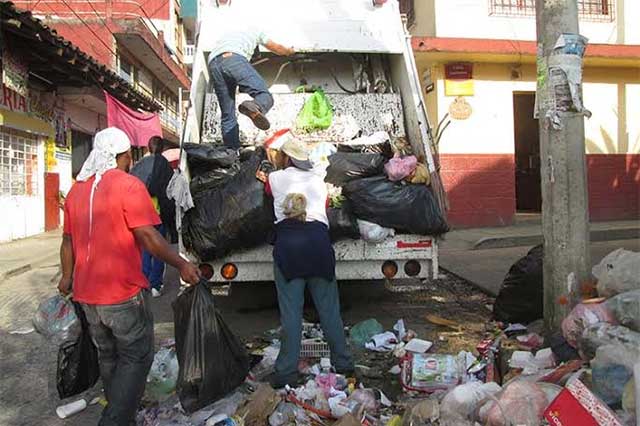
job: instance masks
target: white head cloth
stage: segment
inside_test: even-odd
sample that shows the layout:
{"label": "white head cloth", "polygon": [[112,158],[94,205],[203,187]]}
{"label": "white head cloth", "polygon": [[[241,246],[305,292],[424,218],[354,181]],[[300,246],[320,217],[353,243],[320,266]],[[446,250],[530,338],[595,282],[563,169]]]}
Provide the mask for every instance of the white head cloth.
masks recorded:
{"label": "white head cloth", "polygon": [[93,148],[77,177],[77,181],[86,181],[95,175],[94,187],[96,187],[106,171],[116,168],[116,156],[129,150],[131,146],[128,136],[121,130],[114,127],[110,127],[99,132],[95,135]]}
{"label": "white head cloth", "polygon": [[[91,239],[93,219],[93,202],[95,191],[103,175],[108,171],[117,167],[116,156],[129,150],[131,146],[128,136],[120,129],[113,127],[109,127],[97,133],[94,138],[93,148],[83,165],[81,170],[77,177],[77,181],[86,181],[95,175],[95,179],[92,185],[89,204],[90,208],[89,236]],[[89,256],[90,248],[87,253],[87,259]],[[91,244],[89,239],[89,249]]]}

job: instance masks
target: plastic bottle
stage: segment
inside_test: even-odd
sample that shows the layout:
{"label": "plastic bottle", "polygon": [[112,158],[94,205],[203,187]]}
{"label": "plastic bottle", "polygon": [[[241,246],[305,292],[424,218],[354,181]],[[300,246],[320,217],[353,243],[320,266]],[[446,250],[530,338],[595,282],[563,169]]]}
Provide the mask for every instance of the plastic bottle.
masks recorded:
{"label": "plastic bottle", "polygon": [[56,412],[59,418],[64,419],[69,417],[82,411],[87,408],[87,403],[85,399],[82,399],[57,407]]}

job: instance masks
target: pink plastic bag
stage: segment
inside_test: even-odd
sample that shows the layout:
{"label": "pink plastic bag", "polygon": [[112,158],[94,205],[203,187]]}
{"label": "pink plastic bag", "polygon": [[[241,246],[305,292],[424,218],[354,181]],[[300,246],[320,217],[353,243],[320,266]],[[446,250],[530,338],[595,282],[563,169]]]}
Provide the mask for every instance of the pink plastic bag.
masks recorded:
{"label": "pink plastic bag", "polygon": [[403,157],[396,156],[389,160],[385,167],[385,171],[390,181],[401,181],[412,173],[416,169],[417,165],[417,159],[414,155]]}
{"label": "pink plastic bag", "polygon": [[539,425],[545,409],[550,401],[542,386],[534,382],[516,379],[505,386],[502,391],[485,404],[480,407],[478,411],[478,417],[482,424],[490,426],[523,425],[530,426]]}
{"label": "pink plastic bag", "polygon": [[600,322],[604,322],[614,324],[618,324],[613,314],[608,308],[605,303],[592,303],[590,304],[578,304],[562,322],[562,331],[565,338],[572,347],[577,347],[578,340],[582,335],[584,330],[590,326]]}

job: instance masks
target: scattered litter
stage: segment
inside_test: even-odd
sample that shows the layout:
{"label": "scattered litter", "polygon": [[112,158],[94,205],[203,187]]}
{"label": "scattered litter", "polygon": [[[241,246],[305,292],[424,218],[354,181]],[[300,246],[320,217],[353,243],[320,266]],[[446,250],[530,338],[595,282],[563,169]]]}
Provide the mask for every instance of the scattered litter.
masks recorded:
{"label": "scattered litter", "polygon": [[426,392],[432,392],[438,390],[447,390],[459,384],[462,380],[464,366],[461,362],[459,356],[435,354],[413,354],[408,352],[402,362],[401,382],[405,390],[409,391]]}
{"label": "scattered litter", "polygon": [[411,352],[418,353],[425,353],[433,346],[432,342],[416,338],[414,338],[405,345],[404,349]]}
{"label": "scattered litter", "polygon": [[516,324],[510,324],[504,331],[507,336],[510,337],[520,334],[526,333],[528,331],[527,327],[522,324],[518,323],[514,323]]}
{"label": "scattered litter", "polygon": [[609,426],[622,426],[614,413],[595,395],[589,390],[579,378],[573,378],[567,384],[555,400],[545,409],[544,414],[545,418],[552,424],[565,424],[571,426],[595,425],[600,426],[604,425]]}
{"label": "scattered litter", "polygon": [[274,411],[280,401],[280,398],[274,390],[267,384],[260,384],[252,395],[250,395],[248,402],[237,411],[237,416],[243,419],[246,426],[263,426],[269,417]]}
{"label": "scattered litter", "polygon": [[486,404],[481,407],[479,411],[479,417],[482,424],[490,426],[525,425],[539,425],[545,409],[549,403],[548,398],[543,388],[539,384],[529,381],[516,379],[507,384],[499,393]]}
{"label": "scattered litter", "polygon": [[177,356],[174,348],[162,348],[155,354],[154,359],[147,378],[147,384],[145,390],[152,399],[159,400],[164,399],[171,395],[175,390],[178,378],[179,369]]}
{"label": "scattered litter", "polygon": [[544,338],[536,333],[527,333],[529,334],[520,335],[515,338],[521,345],[526,347],[530,349],[535,349],[541,347],[544,343]]}
{"label": "scattered litter", "polygon": [[473,382],[458,386],[450,391],[444,398],[441,404],[440,411],[440,426],[452,426],[473,425],[473,419],[478,404],[490,397],[498,393],[501,389],[499,385],[493,382],[489,383]]}
{"label": "scattered litter", "polygon": [[387,352],[391,351],[395,348],[398,343],[398,340],[395,334],[391,332],[386,332],[372,336],[369,342],[365,344],[365,347],[370,350],[380,352]]}
{"label": "scattered litter", "polygon": [[87,408],[87,403],[85,399],[81,399],[76,401],[60,406],[56,408],[56,413],[60,419],[65,419],[78,413],[82,411]]}
{"label": "scattered litter", "polygon": [[622,293],[629,291],[640,289],[640,253],[622,249],[618,249],[607,255],[598,265],[593,267],[592,272],[594,276],[598,279],[597,289],[599,295],[607,297]]}
{"label": "scattered litter", "polygon": [[9,334],[14,335],[24,335],[32,333],[35,330],[34,327],[22,327],[15,330],[9,332]]}
{"label": "scattered litter", "polygon": [[562,331],[569,344],[576,348],[578,340],[582,335],[583,331],[590,326],[599,323],[604,323],[617,324],[615,318],[604,303],[581,303],[576,306],[562,322]]}
{"label": "scattered litter", "polygon": [[352,327],[350,331],[350,340],[353,342],[354,346],[363,348],[367,342],[369,342],[373,336],[384,332],[384,328],[377,320],[373,319],[368,319],[357,324]]}
{"label": "scattered litter", "polygon": [[457,322],[443,318],[440,317],[436,315],[430,314],[428,314],[424,317],[430,322],[436,325],[448,327],[458,332],[460,331],[461,327]]}
{"label": "scattered litter", "polygon": [[407,333],[406,327],[403,319],[399,319],[396,323],[393,328],[397,335],[399,340],[402,341],[404,340]]}
{"label": "scattered litter", "polygon": [[395,365],[390,369],[389,369],[388,373],[395,375],[396,375],[400,374],[402,370],[400,366],[399,365]]}

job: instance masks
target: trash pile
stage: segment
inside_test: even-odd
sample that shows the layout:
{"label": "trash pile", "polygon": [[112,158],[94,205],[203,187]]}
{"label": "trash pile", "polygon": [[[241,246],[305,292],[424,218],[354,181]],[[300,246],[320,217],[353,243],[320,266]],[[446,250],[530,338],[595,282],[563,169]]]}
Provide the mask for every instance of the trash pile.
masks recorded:
{"label": "trash pile", "polygon": [[[323,176],[330,195],[329,217],[332,239],[361,239],[373,243],[379,243],[398,233],[438,236],[448,231],[448,226],[434,191],[430,186],[432,176],[424,160],[417,157],[404,137],[391,137],[389,132],[379,131],[369,135],[359,136],[339,143],[322,141],[320,135],[315,142],[307,142],[311,151],[310,160],[314,172]],[[190,188],[195,206],[185,214],[182,231],[185,247],[203,260],[211,260],[222,257],[236,250],[255,247],[268,242],[274,221],[272,201],[265,195],[264,186],[256,177],[256,171],[268,172],[284,167],[281,147],[288,138],[318,135],[331,124],[332,110],[327,97],[319,91],[307,100],[291,129],[282,129],[272,134],[261,147],[246,148],[239,152],[217,145],[184,143],[191,179]]]}

